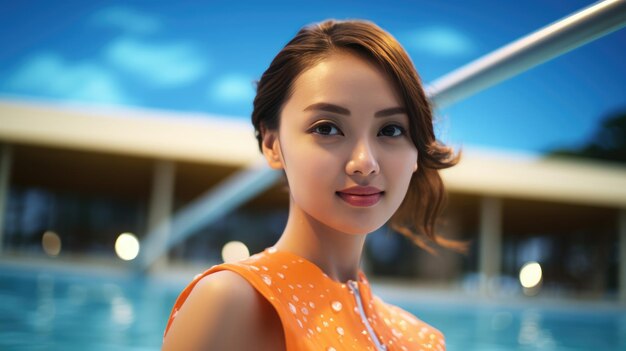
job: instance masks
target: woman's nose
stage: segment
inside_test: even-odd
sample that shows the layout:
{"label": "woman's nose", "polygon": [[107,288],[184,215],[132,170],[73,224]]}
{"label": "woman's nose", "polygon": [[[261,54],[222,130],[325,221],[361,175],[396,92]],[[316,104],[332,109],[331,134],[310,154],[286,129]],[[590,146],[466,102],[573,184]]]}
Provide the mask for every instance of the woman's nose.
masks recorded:
{"label": "woman's nose", "polygon": [[380,170],[376,157],[368,141],[359,141],[356,145],[346,166],[346,172],[350,175],[358,173],[362,175],[378,174]]}

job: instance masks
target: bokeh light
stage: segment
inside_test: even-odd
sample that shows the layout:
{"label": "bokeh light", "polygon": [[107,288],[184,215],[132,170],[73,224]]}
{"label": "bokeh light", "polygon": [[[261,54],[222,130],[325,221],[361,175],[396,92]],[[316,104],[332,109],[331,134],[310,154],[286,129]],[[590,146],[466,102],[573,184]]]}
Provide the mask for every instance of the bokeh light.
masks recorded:
{"label": "bokeh light", "polygon": [[121,233],[118,237],[115,243],[115,250],[118,257],[124,260],[133,260],[139,254],[140,246],[139,242],[136,236],[131,233]]}
{"label": "bokeh light", "polygon": [[42,237],[42,247],[45,253],[51,256],[58,256],[61,250],[62,246],[61,240],[58,234],[52,231],[46,231]]}
{"label": "bokeh light", "polygon": [[248,247],[243,243],[239,241],[231,241],[224,245],[222,249],[222,258],[225,263],[236,262],[248,258],[250,255]]}
{"label": "bokeh light", "polygon": [[521,269],[519,275],[520,283],[524,288],[529,289],[536,287],[540,283],[542,279],[542,270],[540,264],[536,262],[527,262]]}

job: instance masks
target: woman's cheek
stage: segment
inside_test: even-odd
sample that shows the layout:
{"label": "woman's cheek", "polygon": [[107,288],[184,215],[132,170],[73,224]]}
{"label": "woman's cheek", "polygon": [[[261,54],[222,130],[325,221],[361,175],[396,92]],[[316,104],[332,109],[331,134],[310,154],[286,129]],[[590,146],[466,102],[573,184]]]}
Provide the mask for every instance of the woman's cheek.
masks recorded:
{"label": "woman's cheek", "polygon": [[328,176],[329,171],[338,169],[340,161],[338,155],[338,153],[331,150],[313,146],[309,146],[301,151],[303,162],[304,160],[304,166],[308,168],[308,171],[318,174]]}
{"label": "woman's cheek", "polygon": [[330,187],[335,182],[329,183],[332,178],[331,170],[333,166],[333,161],[332,156],[325,152],[321,152],[310,147],[293,150],[292,164],[287,160],[287,167],[290,171],[290,176],[293,177],[293,184],[297,186],[304,191],[308,192],[312,191],[317,192],[323,191],[323,187]]}
{"label": "woman's cheek", "polygon": [[404,186],[408,187],[411,177],[413,173],[413,167],[416,161],[417,157],[417,153],[406,152],[402,156],[404,157],[398,157],[390,158],[391,162],[387,170],[387,177],[392,178],[391,182],[395,184]]}

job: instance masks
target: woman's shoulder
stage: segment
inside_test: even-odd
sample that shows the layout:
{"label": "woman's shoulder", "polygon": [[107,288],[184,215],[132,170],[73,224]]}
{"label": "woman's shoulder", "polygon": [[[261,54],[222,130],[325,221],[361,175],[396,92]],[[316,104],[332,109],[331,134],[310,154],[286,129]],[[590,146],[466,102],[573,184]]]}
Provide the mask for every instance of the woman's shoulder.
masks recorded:
{"label": "woman's shoulder", "polygon": [[[246,350],[255,348],[260,344],[271,345],[272,349],[278,349],[282,342],[282,331],[279,318],[267,300],[263,298],[245,278],[234,272],[227,270],[222,270],[205,275],[197,280],[183,303],[174,312],[164,339],[163,350],[195,349],[200,348],[240,350]],[[236,337],[243,334],[247,337]]]}
{"label": "woman's shoulder", "polygon": [[225,300],[222,302],[237,301],[253,301],[255,290],[244,277],[234,271],[226,270],[221,270],[203,276],[196,282],[194,289],[197,294],[210,294],[215,298],[219,298]]}

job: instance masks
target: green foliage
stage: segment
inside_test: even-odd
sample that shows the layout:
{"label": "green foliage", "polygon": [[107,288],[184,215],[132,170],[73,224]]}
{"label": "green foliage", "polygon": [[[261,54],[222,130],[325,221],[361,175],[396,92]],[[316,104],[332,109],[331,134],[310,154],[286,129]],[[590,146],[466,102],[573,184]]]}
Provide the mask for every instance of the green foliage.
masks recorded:
{"label": "green foliage", "polygon": [[589,142],[576,149],[556,149],[548,153],[549,156],[567,156],[589,158],[622,163],[626,163],[626,109],[610,115],[604,119],[602,123]]}

